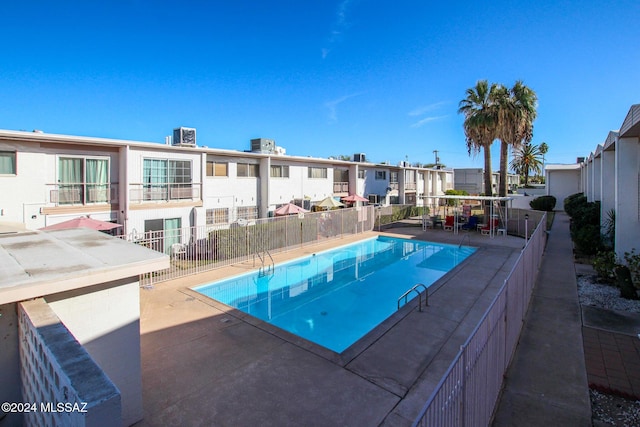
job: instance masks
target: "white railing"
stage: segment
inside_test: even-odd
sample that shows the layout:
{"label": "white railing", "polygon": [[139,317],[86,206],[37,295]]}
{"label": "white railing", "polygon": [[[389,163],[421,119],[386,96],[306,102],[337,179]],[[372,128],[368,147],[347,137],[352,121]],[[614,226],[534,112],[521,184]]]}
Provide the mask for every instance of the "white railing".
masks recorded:
{"label": "white railing", "polygon": [[83,205],[105,203],[117,203],[118,199],[118,183],[61,183],[59,184],[47,184],[48,199],[48,203],[58,206],[79,205]]}
{"label": "white railing", "polygon": [[500,290],[471,335],[464,344],[414,422],[412,426],[456,426],[485,426],[489,423],[501,389],[503,378],[515,350],[521,330],[546,243],[546,214],[543,214],[534,231]]}
{"label": "white railing", "polygon": [[253,220],[244,220],[236,223],[183,228],[171,230],[153,231],[142,233],[133,233],[120,237],[127,240],[167,254],[171,256],[171,265],[168,269],[141,276],[140,280],[142,285],[168,280],[199,273],[237,263],[251,260],[255,253],[268,251],[272,254],[317,243],[324,240],[362,233],[373,230],[375,217],[373,205],[328,211]]}

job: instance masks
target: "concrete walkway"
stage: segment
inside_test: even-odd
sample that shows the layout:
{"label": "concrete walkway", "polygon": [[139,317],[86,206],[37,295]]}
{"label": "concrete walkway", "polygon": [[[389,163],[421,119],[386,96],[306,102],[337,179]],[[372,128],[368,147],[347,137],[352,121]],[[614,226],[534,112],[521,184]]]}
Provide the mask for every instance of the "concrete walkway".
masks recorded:
{"label": "concrete walkway", "polygon": [[591,409],[582,338],[582,324],[571,241],[569,231],[569,217],[563,213],[556,213],[553,226],[550,232],[546,250],[520,338],[516,351],[506,375],[503,393],[495,414],[493,426],[554,426],[558,425],[575,426],[592,426]]}

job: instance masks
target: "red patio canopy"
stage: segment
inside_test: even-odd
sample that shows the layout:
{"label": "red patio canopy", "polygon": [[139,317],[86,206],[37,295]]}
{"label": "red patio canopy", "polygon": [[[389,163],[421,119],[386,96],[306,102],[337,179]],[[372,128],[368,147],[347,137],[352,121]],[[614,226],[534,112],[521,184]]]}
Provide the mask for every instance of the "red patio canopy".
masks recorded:
{"label": "red patio canopy", "polygon": [[100,231],[107,231],[115,228],[122,227],[122,225],[114,223],[92,219],[88,217],[80,217],[69,220],[56,224],[41,228],[39,230],[55,230],[64,229],[83,228],[87,228]]}
{"label": "red patio canopy", "polygon": [[341,200],[346,201],[344,202],[349,202],[351,203],[360,201],[361,202],[366,202],[370,201],[368,199],[363,197],[356,194],[352,194],[341,198]]}

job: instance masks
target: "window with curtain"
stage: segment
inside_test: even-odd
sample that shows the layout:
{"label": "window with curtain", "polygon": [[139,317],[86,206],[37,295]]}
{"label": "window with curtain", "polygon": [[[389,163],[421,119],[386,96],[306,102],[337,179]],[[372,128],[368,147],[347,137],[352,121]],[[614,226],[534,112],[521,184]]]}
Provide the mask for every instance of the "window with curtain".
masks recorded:
{"label": "window with curtain", "polygon": [[334,182],[348,182],[349,180],[349,171],[347,170],[334,169],[333,173],[334,177]]}
{"label": "window with curtain", "polygon": [[375,179],[378,180],[386,180],[386,171],[375,171]]}
{"label": "window with curtain", "polygon": [[308,167],[308,178],[315,179],[327,178],[327,168],[312,167]]}
{"label": "window with curtain", "polygon": [[237,177],[259,177],[259,165],[257,164],[237,163]]}
{"label": "window with curtain", "polygon": [[84,159],[80,158],[59,158],[58,179],[58,193],[57,195],[59,204],[80,204],[84,203],[83,194],[84,173],[83,169]]}
{"label": "window with curtain", "polygon": [[236,213],[237,217],[237,219],[243,219],[247,220],[256,219],[258,218],[258,211],[257,206],[245,206],[243,207],[237,207]]}
{"label": "window with curtain", "polygon": [[143,184],[144,200],[166,200],[167,198],[168,181],[167,160],[155,159],[143,159]]}
{"label": "window with curtain", "polygon": [[228,163],[224,162],[217,162],[209,160],[207,162],[207,176],[222,177],[228,177]]}
{"label": "window with curtain", "polygon": [[110,201],[109,158],[102,158],[64,157],[59,157],[58,162],[58,183],[57,196],[59,204],[106,203]]}
{"label": "window with curtain", "polygon": [[221,224],[225,224],[229,222],[229,208],[216,208],[212,209],[206,209],[206,225]]}
{"label": "window with curtain", "polygon": [[271,165],[271,169],[270,171],[271,177],[280,178],[289,178],[289,166],[287,165]]}
{"label": "window with curtain", "polygon": [[365,169],[358,169],[358,178],[361,179],[365,179],[366,171]]}
{"label": "window with curtain", "polygon": [[398,183],[398,172],[390,172],[390,183]]}
{"label": "window with curtain", "polygon": [[87,202],[94,203],[105,203],[110,200],[109,193],[110,189],[109,180],[109,163],[107,159],[86,159],[86,182],[87,192],[86,196]]}
{"label": "window with curtain", "polygon": [[143,159],[143,200],[160,200],[192,198],[192,187],[191,160]]}
{"label": "window with curtain", "polygon": [[16,175],[16,152],[0,152],[0,175]]}

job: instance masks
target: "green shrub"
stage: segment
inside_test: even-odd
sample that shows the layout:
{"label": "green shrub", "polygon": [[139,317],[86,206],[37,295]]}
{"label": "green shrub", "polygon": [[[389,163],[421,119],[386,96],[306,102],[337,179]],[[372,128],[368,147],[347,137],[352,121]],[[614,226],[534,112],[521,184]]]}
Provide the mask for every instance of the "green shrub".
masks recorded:
{"label": "green shrub", "polygon": [[571,219],[571,223],[570,228],[573,236],[575,239],[575,233],[587,226],[593,226],[597,228],[598,235],[600,235],[600,201],[595,202],[590,202],[576,206],[574,213]]}
{"label": "green shrub", "polygon": [[581,206],[586,205],[587,201],[586,195],[585,197],[583,193],[578,193],[571,195],[564,199],[564,209],[567,214],[568,215],[573,218],[575,215],[575,211]]}
{"label": "green shrub", "polygon": [[555,208],[556,202],[556,197],[549,195],[541,196],[534,199],[530,201],[530,207],[535,210],[550,212]]}
{"label": "green shrub", "polygon": [[572,234],[576,249],[583,254],[588,255],[595,255],[602,247],[600,229],[599,225],[595,225],[587,224],[575,230]]}
{"label": "green shrub", "polygon": [[636,288],[640,289],[640,254],[635,254],[635,247],[629,252],[624,252],[624,258],[629,269],[631,274],[632,281],[635,287]]}
{"label": "green shrub", "polygon": [[618,265],[616,255],[614,251],[599,251],[593,261],[593,266],[598,276],[601,281],[613,283],[612,282],[616,279],[615,270]]}

